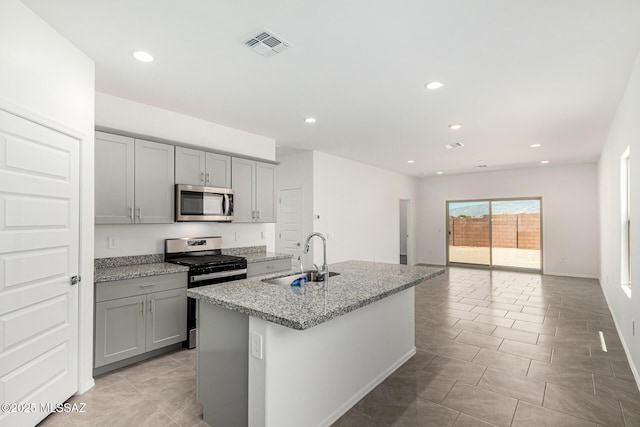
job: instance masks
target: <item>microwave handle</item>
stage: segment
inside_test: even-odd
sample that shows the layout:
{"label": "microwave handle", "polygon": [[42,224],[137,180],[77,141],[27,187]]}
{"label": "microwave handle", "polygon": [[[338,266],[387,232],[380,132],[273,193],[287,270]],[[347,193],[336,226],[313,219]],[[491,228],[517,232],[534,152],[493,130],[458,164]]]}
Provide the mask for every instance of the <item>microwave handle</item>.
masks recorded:
{"label": "microwave handle", "polygon": [[228,216],[230,207],[229,198],[228,194],[224,194],[223,197],[223,212],[225,216]]}

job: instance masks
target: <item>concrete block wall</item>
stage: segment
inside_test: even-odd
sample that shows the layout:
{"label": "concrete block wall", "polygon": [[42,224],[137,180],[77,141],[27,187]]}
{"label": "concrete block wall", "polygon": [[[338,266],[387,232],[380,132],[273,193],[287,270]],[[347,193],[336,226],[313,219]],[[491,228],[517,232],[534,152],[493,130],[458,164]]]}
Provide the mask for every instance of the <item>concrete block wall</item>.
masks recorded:
{"label": "concrete block wall", "polygon": [[[493,216],[492,229],[492,241],[494,247],[526,249],[540,249],[540,214],[498,214]],[[457,246],[489,247],[489,216],[484,216],[477,218],[449,218],[449,230],[451,238],[450,244]]]}

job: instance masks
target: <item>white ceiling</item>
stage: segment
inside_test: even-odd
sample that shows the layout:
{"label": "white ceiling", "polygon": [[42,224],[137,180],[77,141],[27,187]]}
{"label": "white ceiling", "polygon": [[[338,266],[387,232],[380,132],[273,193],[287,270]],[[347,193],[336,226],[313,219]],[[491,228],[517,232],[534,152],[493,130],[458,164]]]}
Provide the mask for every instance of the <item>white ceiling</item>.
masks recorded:
{"label": "white ceiling", "polygon": [[[640,45],[640,1],[636,0],[424,0],[420,1],[328,0],[320,1],[282,0],[22,0],[28,6],[96,62],[96,90],[277,139],[280,149],[313,149],[412,175],[477,171],[478,160],[488,165],[487,170],[510,167],[542,167],[540,160],[550,160],[552,165],[597,160]],[[273,58],[264,58],[246,48],[241,41],[266,27],[294,46]],[[153,54],[157,60],[149,64],[139,63],[130,54],[140,48]],[[437,79],[447,86],[436,91],[427,91],[423,85]],[[443,145],[462,141],[465,147],[448,150]],[[447,126],[457,121],[464,127],[452,132]],[[318,119],[312,126],[303,121],[309,115]],[[544,144],[533,150],[529,144]]]}

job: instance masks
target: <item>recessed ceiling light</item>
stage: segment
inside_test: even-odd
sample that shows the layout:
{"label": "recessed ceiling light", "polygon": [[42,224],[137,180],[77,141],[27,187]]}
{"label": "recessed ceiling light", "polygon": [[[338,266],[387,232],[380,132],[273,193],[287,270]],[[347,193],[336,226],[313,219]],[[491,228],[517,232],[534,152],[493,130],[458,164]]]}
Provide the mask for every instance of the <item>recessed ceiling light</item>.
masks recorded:
{"label": "recessed ceiling light", "polygon": [[462,125],[457,123],[453,123],[448,126],[451,130],[457,130],[461,128],[462,126]]}
{"label": "recessed ceiling light", "polygon": [[307,117],[309,118],[305,118],[305,122],[308,123],[315,123],[316,121],[316,119],[312,117]]}
{"label": "recessed ceiling light", "polygon": [[538,148],[542,146],[542,144],[531,144],[530,147],[533,148]]}
{"label": "recessed ceiling light", "polygon": [[549,160],[543,160],[539,163],[544,164],[548,164],[549,162]]}
{"label": "recessed ceiling light", "polygon": [[143,51],[137,51],[133,53],[133,56],[138,60],[142,62],[152,62],[154,59],[152,55],[147,52]]}
{"label": "recessed ceiling light", "polygon": [[408,160],[407,163],[412,164],[416,162],[413,160]]}
{"label": "recessed ceiling light", "polygon": [[425,88],[431,90],[433,90],[441,88],[444,86],[444,83],[438,81],[435,81],[425,84]]}
{"label": "recessed ceiling light", "polygon": [[440,175],[444,173],[442,171],[438,171],[437,170],[436,174]]}

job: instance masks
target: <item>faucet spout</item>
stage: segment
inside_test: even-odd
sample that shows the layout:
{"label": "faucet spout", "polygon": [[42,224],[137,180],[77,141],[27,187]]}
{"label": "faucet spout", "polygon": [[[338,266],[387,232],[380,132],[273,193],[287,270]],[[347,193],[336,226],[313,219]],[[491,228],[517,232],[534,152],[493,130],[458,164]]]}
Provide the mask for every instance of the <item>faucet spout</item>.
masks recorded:
{"label": "faucet spout", "polygon": [[328,273],[329,273],[328,269],[327,258],[327,248],[326,239],[324,235],[318,232],[313,232],[307,236],[303,252],[306,254],[310,251],[310,242],[313,237],[318,237],[322,240],[323,248],[323,263],[322,268],[317,272],[321,275],[326,279],[328,278]]}

